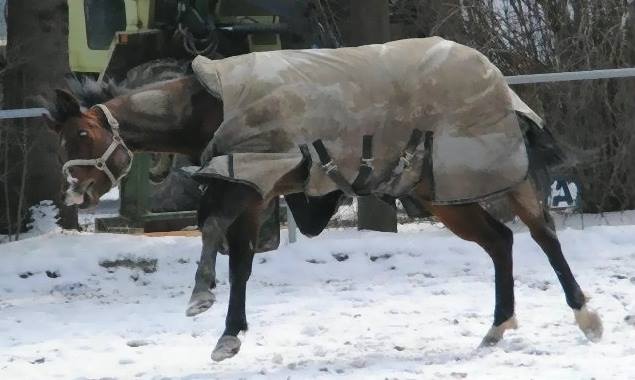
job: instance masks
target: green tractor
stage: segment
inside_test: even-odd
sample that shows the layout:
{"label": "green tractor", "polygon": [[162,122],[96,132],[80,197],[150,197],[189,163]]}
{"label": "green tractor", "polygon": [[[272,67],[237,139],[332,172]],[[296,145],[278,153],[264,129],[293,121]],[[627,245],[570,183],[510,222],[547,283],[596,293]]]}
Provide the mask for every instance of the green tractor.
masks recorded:
{"label": "green tractor", "polygon": [[[174,72],[183,74],[187,69],[187,62],[197,55],[219,58],[257,51],[277,50],[283,48],[338,47],[341,40],[332,11],[327,1],[321,0],[69,0],[69,57],[72,71],[79,75],[92,77],[100,82],[111,81],[133,83],[132,88],[169,77]],[[191,158],[152,154],[137,154],[135,158],[133,170],[121,186],[120,217],[97,220],[96,230],[105,231],[164,231],[180,229],[195,222],[194,208],[199,195],[196,185],[177,167],[186,166]]]}

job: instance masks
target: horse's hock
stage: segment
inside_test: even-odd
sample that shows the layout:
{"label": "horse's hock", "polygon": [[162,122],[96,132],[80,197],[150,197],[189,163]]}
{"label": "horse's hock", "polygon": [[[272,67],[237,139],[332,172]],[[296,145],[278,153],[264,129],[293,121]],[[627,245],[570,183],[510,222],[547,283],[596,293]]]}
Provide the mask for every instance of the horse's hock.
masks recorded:
{"label": "horse's hock", "polygon": [[[528,159],[516,112],[524,113],[533,120],[540,120],[510,89],[499,70],[482,54],[466,46],[435,37],[397,41],[385,44],[332,50],[307,50],[263,52],[214,61],[198,56],[193,63],[194,72],[210,92],[223,100],[225,120],[203,155],[204,167],[194,175],[199,179],[217,178],[249,184],[264,195],[269,194],[278,180],[307,160],[311,161],[310,174],[304,191],[309,195],[318,196],[340,189],[346,191],[347,184],[357,193],[370,192],[386,194],[397,197],[407,194],[422,178],[434,184],[434,201],[439,204],[462,203],[479,200],[507,190],[527,178]],[[360,159],[368,162],[371,169],[362,186],[354,186],[361,171]]]}

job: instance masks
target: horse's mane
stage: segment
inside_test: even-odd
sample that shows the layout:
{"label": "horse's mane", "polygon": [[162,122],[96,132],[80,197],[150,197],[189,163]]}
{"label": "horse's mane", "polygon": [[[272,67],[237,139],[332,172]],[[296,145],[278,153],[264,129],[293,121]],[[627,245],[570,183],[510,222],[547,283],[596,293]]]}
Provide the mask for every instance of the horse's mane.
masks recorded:
{"label": "horse's mane", "polygon": [[112,80],[98,81],[90,77],[71,74],[66,79],[68,88],[79,101],[82,106],[88,108],[96,104],[103,103],[116,97],[130,93],[152,84],[159,82],[176,79],[184,77],[188,74],[189,66],[189,62],[170,59],[162,59],[149,62],[136,67],[130,70],[127,74],[126,78],[119,82]]}

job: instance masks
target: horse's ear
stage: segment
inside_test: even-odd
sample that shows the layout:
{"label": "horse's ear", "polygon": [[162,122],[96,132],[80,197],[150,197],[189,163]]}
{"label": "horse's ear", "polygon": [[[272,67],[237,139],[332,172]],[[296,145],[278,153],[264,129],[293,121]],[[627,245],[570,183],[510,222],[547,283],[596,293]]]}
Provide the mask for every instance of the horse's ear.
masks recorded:
{"label": "horse's ear", "polygon": [[38,96],[27,98],[27,100],[32,107],[42,108],[42,117],[49,128],[53,131],[59,133],[61,130],[61,124],[56,119],[56,115],[57,111],[55,106],[53,105],[41,95]]}
{"label": "horse's ear", "polygon": [[47,112],[42,112],[42,117],[45,121],[48,127],[53,131],[57,133],[60,133],[62,128],[61,124],[54,119],[50,112],[51,111]]}
{"label": "horse's ear", "polygon": [[81,107],[79,101],[69,92],[65,90],[59,89],[55,89],[56,96],[55,105],[54,118],[58,123],[62,123],[72,117],[81,116]]}

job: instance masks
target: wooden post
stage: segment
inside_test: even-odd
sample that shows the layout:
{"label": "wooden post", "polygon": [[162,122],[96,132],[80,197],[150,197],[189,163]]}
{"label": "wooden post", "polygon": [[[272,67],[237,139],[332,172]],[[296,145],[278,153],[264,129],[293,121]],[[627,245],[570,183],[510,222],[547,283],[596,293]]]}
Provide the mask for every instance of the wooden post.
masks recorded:
{"label": "wooden post", "polygon": [[121,188],[121,196],[120,215],[129,219],[136,225],[143,225],[142,220],[149,212],[149,195],[150,191],[149,172],[151,164],[151,157],[148,153],[135,154],[135,155],[129,175],[124,178]]}
{"label": "wooden post", "polygon": [[[368,44],[389,42],[390,38],[389,5],[389,0],[350,0],[351,7],[350,32],[350,36],[348,45],[355,46]],[[372,230],[384,232],[397,232],[397,220],[395,208],[374,196],[358,197],[358,229]]]}

